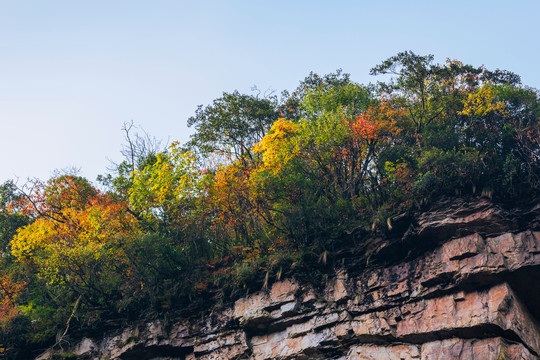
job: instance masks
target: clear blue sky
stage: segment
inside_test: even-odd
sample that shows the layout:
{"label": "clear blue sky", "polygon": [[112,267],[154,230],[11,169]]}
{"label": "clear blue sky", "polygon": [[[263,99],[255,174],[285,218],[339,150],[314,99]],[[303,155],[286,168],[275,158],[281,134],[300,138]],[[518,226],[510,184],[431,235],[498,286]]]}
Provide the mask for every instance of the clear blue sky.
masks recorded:
{"label": "clear blue sky", "polygon": [[341,68],[351,74],[353,80],[364,83],[376,80],[368,74],[370,68],[399,51],[412,50],[419,54],[434,54],[439,63],[450,57],[474,65],[511,70],[522,76],[524,84],[540,88],[538,61],[540,57],[540,0],[520,1],[340,1],[262,1],[185,1],[19,0],[0,2],[0,183],[18,176],[21,184],[28,177],[48,178],[53,170],[73,166],[81,168],[81,174],[93,181],[98,174],[106,173],[109,159],[118,160],[122,139],[122,123],[132,120],[154,137],[185,142],[192,131],[185,124],[199,104],[208,104],[224,91],[238,90],[249,93],[253,84],[262,89],[291,90],[312,70],[323,75]]}

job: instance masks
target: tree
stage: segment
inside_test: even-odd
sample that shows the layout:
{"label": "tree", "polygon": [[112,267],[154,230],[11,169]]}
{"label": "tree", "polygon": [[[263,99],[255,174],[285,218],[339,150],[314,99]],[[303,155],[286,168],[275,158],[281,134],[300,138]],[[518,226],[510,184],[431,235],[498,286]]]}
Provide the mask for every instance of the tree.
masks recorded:
{"label": "tree", "polygon": [[377,188],[380,181],[376,160],[381,149],[390,145],[398,132],[394,118],[401,115],[401,111],[392,108],[386,104],[378,104],[367,88],[353,82],[349,78],[338,75],[322,77],[311,74],[310,88],[304,89],[298,104],[302,116],[296,121],[283,118],[277,120],[267,134],[254,148],[255,152],[262,154],[262,163],[254,170],[252,179],[257,190],[254,194],[263,194],[267,201],[259,201],[267,207],[272,226],[285,236],[294,239],[299,244],[307,244],[317,238],[324,243],[323,238],[335,236],[356,221],[353,203],[361,198],[373,208],[377,208]]}
{"label": "tree", "polygon": [[482,70],[458,62],[448,61],[446,67],[433,63],[434,55],[421,56],[409,51],[399,53],[371,69],[370,75],[388,74],[395,75],[388,84],[379,82],[379,91],[382,96],[390,97],[390,100],[395,102],[407,112],[409,120],[414,126],[414,136],[418,145],[422,145],[420,139],[426,126],[430,125],[434,120],[443,118],[449,114],[454,103],[453,96],[457,95],[464,91],[464,86],[473,87],[478,81],[478,75]]}
{"label": "tree", "polygon": [[132,184],[132,179],[134,171],[141,170],[145,167],[154,163],[157,159],[156,157],[158,153],[167,152],[159,140],[150,136],[144,130],[141,134],[137,133],[133,134],[133,132],[136,128],[132,121],[123,123],[122,132],[123,130],[125,143],[122,147],[121,152],[123,159],[120,163],[112,162],[109,169],[114,174],[98,175],[98,181],[108,187],[115,196],[122,200],[127,200],[127,194]]}
{"label": "tree", "polygon": [[303,160],[305,172],[326,184],[326,191],[331,191],[333,199],[356,196],[365,192],[369,182],[374,179],[367,174],[375,169],[373,162],[376,148],[382,139],[383,129],[389,129],[387,125],[393,124],[394,120],[389,118],[390,113],[382,114],[384,111],[376,105],[376,101],[367,88],[351,81],[347,74],[343,75],[339,72],[321,78],[312,74],[309,88],[303,90],[303,97],[299,103],[303,113],[295,138],[297,151],[284,150],[290,154],[297,153]]}
{"label": "tree", "polygon": [[204,215],[206,210],[203,206],[207,193],[211,175],[197,167],[197,159],[194,153],[180,147],[179,143],[174,142],[167,153],[158,153],[156,162],[133,173],[133,184],[129,191],[129,206],[141,221],[143,230],[158,233],[169,238],[172,244],[184,250],[188,250],[195,256],[202,256],[207,250],[207,241],[204,237],[206,224]]}
{"label": "tree", "polygon": [[30,222],[29,218],[19,211],[18,206],[22,195],[13,181],[7,181],[0,186],[0,259],[10,254],[9,243],[18,229],[26,225]]}
{"label": "tree", "polygon": [[285,91],[283,95],[285,99],[280,106],[280,116],[284,117],[293,122],[298,122],[310,114],[314,115],[317,111],[334,109],[335,110],[339,107],[352,105],[360,108],[365,102],[366,98],[366,93],[364,87],[351,81],[350,74],[346,73],[339,69],[332,73],[321,76],[311,71],[305,79],[301,81],[296,90],[291,94]]}
{"label": "tree", "polygon": [[133,173],[133,184],[129,191],[129,203],[134,212],[149,222],[163,222],[164,227],[171,226],[170,222],[176,216],[180,216],[190,208],[190,203],[201,194],[202,190],[199,183],[202,173],[195,167],[196,159],[194,154],[179,148],[179,143],[173,143],[170,147],[170,152],[157,154],[155,162]]}
{"label": "tree", "polygon": [[270,127],[278,117],[277,106],[277,99],[273,97],[261,99],[255,96],[242,94],[237,91],[231,93],[224,93],[222,97],[214,100],[212,105],[205,107],[199,106],[194,116],[188,119],[188,126],[194,126],[196,131],[192,136],[188,144],[191,149],[206,156],[213,154],[232,160],[240,159],[245,164],[245,160],[251,160],[253,155],[251,149],[254,144],[260,141]]}
{"label": "tree", "polygon": [[395,76],[389,83],[379,83],[379,90],[381,94],[389,97],[407,111],[409,119],[414,126],[414,136],[418,145],[422,146],[422,138],[425,128],[435,121],[441,121],[450,117],[456,118],[464,99],[471,92],[486,83],[497,85],[503,84],[513,86],[519,84],[520,80],[518,76],[508,71],[501,70],[489,71],[482,67],[475,67],[453,60],[447,60],[445,65],[435,64],[433,55],[419,56],[411,51],[398,53],[371,69],[370,75],[390,74]]}
{"label": "tree", "polygon": [[122,236],[133,232],[136,221],[126,210],[125,204],[116,202],[107,195],[101,193],[89,184],[86,179],[76,176],[63,175],[49,180],[45,186],[33,188],[35,192],[25,195],[22,208],[34,217],[34,222],[18,230],[10,244],[12,253],[19,263],[23,264],[57,294],[68,292],[83,296],[86,302],[96,305],[105,303],[110,305],[113,299],[118,299],[120,288],[128,267],[127,260],[123,257],[119,240]]}

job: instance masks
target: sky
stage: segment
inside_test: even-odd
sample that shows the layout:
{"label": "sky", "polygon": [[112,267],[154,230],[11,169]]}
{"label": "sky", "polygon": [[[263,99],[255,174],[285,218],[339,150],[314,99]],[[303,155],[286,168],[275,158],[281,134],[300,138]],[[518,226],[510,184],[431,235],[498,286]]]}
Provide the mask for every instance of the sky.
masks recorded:
{"label": "sky", "polygon": [[166,142],[186,142],[193,130],[187,127],[187,120],[200,104],[207,105],[226,92],[238,91],[249,94],[253,85],[263,90],[292,90],[312,71],[323,75],[341,68],[355,81],[366,84],[378,80],[368,74],[370,68],[401,51],[411,50],[420,55],[433,54],[438,63],[448,58],[460,60],[471,65],[510,70],[521,76],[523,84],[540,89],[540,73],[537,62],[540,57],[540,1],[536,0],[371,1],[265,0],[252,1],[78,0],[0,0],[0,183],[12,178],[22,185],[28,178],[48,179],[57,169],[78,168],[81,175],[94,182],[98,174],[107,173],[112,161],[121,161],[120,150],[125,143],[121,129],[124,123],[133,121],[139,131]]}

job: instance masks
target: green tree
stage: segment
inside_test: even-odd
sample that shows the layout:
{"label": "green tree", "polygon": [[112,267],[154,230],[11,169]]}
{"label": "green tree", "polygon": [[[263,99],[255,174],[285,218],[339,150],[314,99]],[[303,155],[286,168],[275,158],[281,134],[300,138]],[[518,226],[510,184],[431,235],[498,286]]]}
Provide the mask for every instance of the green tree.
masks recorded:
{"label": "green tree", "polygon": [[222,97],[214,100],[212,104],[205,107],[199,106],[194,116],[188,119],[188,126],[194,126],[196,130],[188,144],[191,149],[206,156],[213,154],[232,160],[240,159],[244,162],[252,159],[253,153],[251,149],[254,144],[260,141],[272,124],[278,118],[277,101],[276,97],[264,98],[258,98],[257,96],[241,94],[237,91],[231,93],[224,93]]}
{"label": "green tree", "polygon": [[141,134],[137,132],[133,133],[136,129],[132,121],[123,123],[122,130],[124,134],[124,143],[120,151],[123,158],[122,162],[117,163],[113,161],[109,170],[113,172],[105,175],[98,175],[97,180],[108,188],[111,194],[120,200],[125,201],[127,200],[129,190],[132,185],[133,173],[153,164],[157,159],[157,153],[166,153],[166,149],[162,145],[161,141],[148,135],[144,130]]}
{"label": "green tree", "polygon": [[0,186],[0,248],[1,258],[5,261],[10,253],[9,243],[18,229],[28,224],[31,220],[18,210],[18,205],[22,195],[13,181],[7,181]]}
{"label": "green tree", "polygon": [[305,78],[300,83],[294,92],[290,95],[286,90],[283,94],[284,100],[280,107],[280,115],[291,121],[298,122],[303,118],[323,109],[327,111],[331,109],[335,110],[339,107],[355,104],[360,107],[365,99],[365,92],[357,90],[364,87],[353,82],[350,78],[350,74],[344,72],[339,68],[335,73],[331,73],[321,76],[312,72]]}

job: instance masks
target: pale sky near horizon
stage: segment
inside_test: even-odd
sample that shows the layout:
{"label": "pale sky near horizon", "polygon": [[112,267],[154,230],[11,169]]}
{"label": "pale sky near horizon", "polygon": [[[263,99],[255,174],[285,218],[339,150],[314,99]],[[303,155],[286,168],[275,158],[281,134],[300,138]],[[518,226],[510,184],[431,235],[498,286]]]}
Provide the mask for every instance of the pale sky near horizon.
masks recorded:
{"label": "pale sky near horizon", "polygon": [[21,184],[29,177],[48,178],[55,169],[77,167],[90,181],[107,172],[108,159],[119,160],[122,141],[122,123],[132,121],[150,135],[165,141],[187,141],[192,131],[185,124],[200,103],[206,105],[226,91],[249,92],[253,84],[262,89],[293,90],[310,71],[325,74],[341,68],[356,82],[366,83],[378,80],[368,74],[370,68],[400,51],[411,50],[418,54],[434,54],[437,62],[452,58],[477,66],[484,64],[489,69],[507,69],[520,75],[525,85],[540,88],[540,74],[537,63],[540,56],[540,0],[497,1],[355,1],[278,0],[270,1],[157,1],[0,0],[0,144],[2,151],[0,162],[0,183],[18,177]]}

